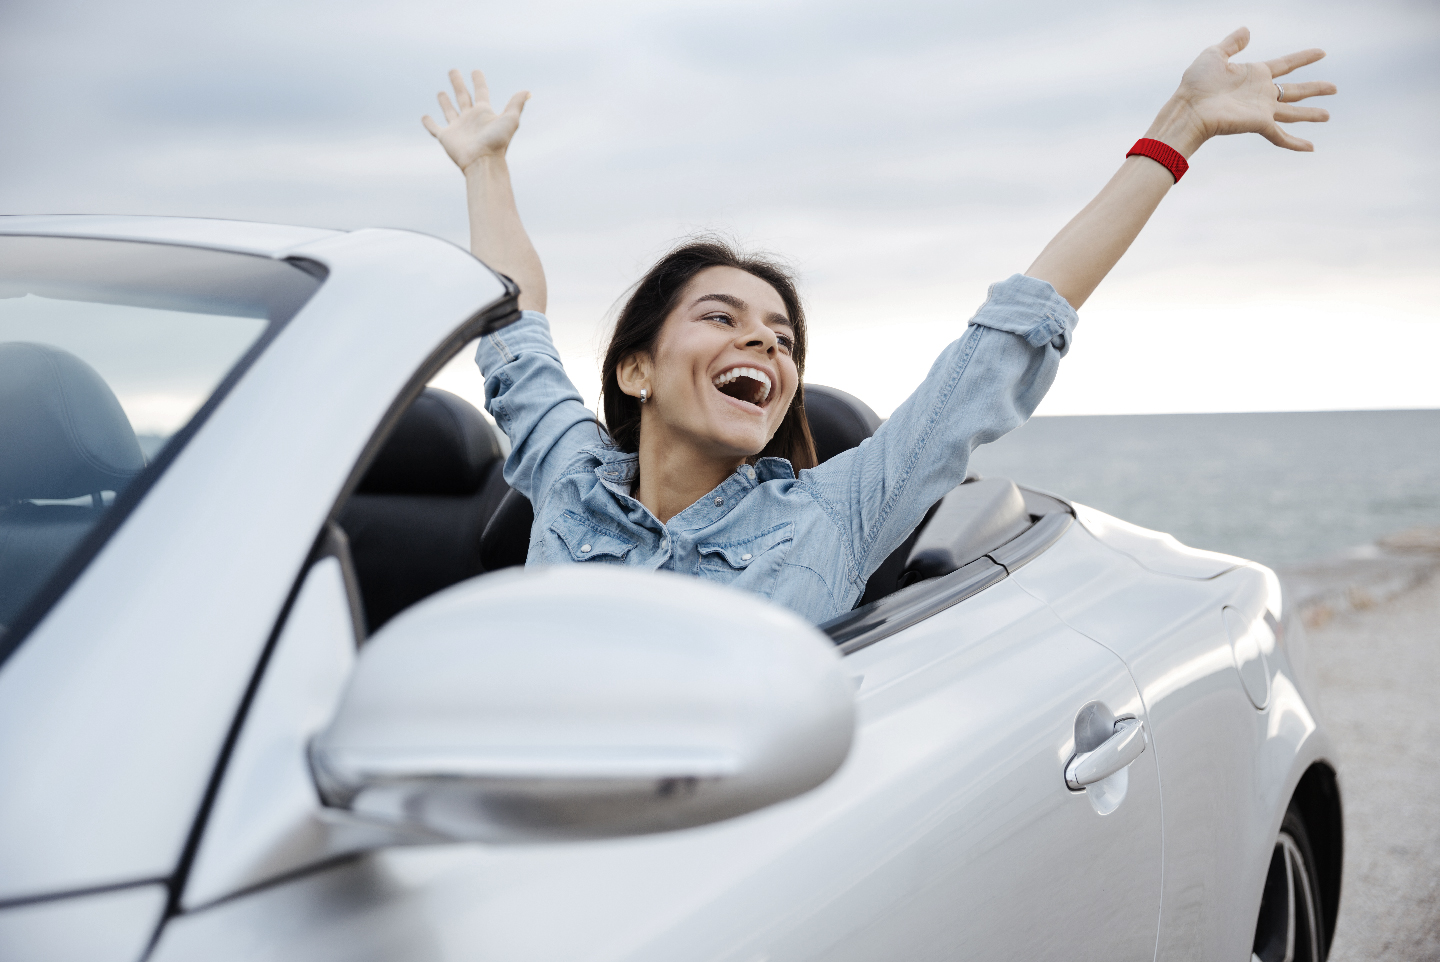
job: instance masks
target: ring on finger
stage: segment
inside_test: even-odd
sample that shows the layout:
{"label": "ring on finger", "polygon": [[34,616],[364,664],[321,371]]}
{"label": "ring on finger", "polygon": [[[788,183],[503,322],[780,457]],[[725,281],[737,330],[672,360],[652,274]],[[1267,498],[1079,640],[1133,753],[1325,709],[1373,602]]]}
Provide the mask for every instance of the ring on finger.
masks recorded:
{"label": "ring on finger", "polygon": [[1285,99],[1285,92],[1284,85],[1277,83],[1274,84],[1278,92],[1278,102],[1284,103]]}

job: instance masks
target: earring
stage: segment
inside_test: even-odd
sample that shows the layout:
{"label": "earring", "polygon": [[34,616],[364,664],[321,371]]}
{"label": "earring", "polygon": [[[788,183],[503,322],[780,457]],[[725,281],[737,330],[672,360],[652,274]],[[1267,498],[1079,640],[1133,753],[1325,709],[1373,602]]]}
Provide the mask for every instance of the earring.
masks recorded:
{"label": "earring", "polygon": [[647,388],[641,388],[639,396],[639,400],[642,405],[648,401],[649,393]]}

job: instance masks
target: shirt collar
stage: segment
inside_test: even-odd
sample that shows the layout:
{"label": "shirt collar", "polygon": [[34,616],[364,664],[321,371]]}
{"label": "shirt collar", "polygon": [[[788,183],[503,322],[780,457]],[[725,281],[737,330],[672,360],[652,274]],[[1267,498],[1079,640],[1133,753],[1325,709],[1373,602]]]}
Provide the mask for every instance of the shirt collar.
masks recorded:
{"label": "shirt collar", "polygon": [[[693,530],[705,527],[723,517],[757,486],[771,480],[792,480],[796,477],[792,464],[784,458],[766,457],[758,459],[754,465],[742,464],[717,487],[672,518],[667,526]],[[611,445],[602,443],[587,447],[585,451],[600,462],[593,470],[601,483],[613,493],[635,504],[631,489],[638,474],[638,453],[623,451]]]}
{"label": "shirt collar", "polygon": [[796,476],[793,466],[787,459],[776,457],[759,458],[755,465],[754,469],[760,483],[775,480],[794,480]]}
{"label": "shirt collar", "polygon": [[[638,473],[638,453],[624,451],[604,442],[585,447],[584,452],[600,462],[595,471],[603,480],[630,483]],[[787,459],[777,457],[762,457],[757,460],[753,467],[754,477],[750,480],[756,480],[760,483],[776,479],[793,480],[797,476],[792,465]],[[747,465],[742,465],[736,472],[744,475]]]}
{"label": "shirt collar", "polygon": [[793,467],[787,460],[780,458],[761,458],[754,465],[742,464],[718,486],[674,517],[667,526],[684,530],[698,531],[722,519],[748,495],[767,480],[794,479]]}

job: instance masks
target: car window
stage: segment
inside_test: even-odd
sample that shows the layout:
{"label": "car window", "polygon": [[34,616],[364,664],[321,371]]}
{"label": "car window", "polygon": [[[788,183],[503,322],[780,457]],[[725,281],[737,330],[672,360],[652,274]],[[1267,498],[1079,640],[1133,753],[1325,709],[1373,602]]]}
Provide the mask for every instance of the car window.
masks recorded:
{"label": "car window", "polygon": [[228,382],[267,340],[267,335],[294,315],[320,285],[324,269],[256,256],[159,244],[67,238],[0,236],[0,659],[13,648],[26,625],[34,624],[173,457]]}

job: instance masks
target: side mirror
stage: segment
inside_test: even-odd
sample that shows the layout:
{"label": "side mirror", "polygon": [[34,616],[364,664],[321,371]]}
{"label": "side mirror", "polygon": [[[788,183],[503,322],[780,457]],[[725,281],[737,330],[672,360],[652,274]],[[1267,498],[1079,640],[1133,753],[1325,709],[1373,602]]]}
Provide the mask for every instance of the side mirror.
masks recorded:
{"label": "side mirror", "polygon": [[424,838],[505,842],[593,838],[667,831],[737,816],[801,794],[828,779],[847,756],[854,731],[854,687],[828,637],[797,616],[757,598],[690,577],[606,567],[566,566],[481,576],[439,593],[394,618],[364,648],[333,721],[310,744],[312,769],[325,804]]}

